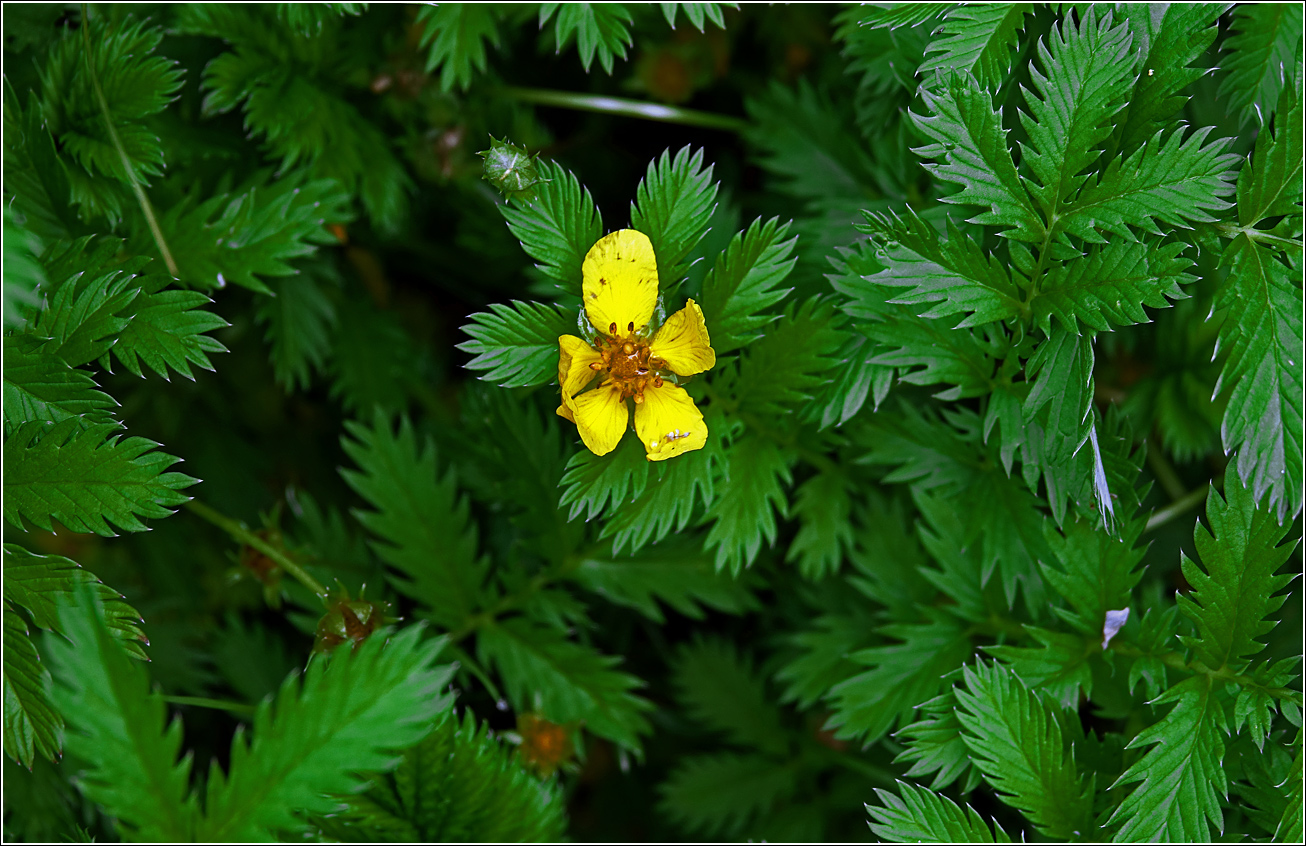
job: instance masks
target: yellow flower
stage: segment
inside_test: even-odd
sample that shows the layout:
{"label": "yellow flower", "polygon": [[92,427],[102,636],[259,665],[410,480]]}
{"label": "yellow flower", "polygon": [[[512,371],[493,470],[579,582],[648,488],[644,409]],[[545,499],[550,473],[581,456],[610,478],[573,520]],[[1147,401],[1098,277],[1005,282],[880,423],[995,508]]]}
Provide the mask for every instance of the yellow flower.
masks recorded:
{"label": "yellow flower", "polygon": [[577,336],[561,335],[558,377],[563,401],[556,413],[576,424],[585,446],[598,455],[605,455],[615,448],[629,425],[628,399],[635,401],[635,429],[651,461],[667,459],[703,447],[708,433],[704,418],[686,391],[671,380],[671,375],[686,377],[711,369],[716,363],[701,308],[691,299],[650,336],[649,325],[658,302],[658,273],[652,244],[644,233],[629,229],[616,231],[599,240],[589,251],[583,264],[583,294],[586,316],[597,333],[592,344]]}

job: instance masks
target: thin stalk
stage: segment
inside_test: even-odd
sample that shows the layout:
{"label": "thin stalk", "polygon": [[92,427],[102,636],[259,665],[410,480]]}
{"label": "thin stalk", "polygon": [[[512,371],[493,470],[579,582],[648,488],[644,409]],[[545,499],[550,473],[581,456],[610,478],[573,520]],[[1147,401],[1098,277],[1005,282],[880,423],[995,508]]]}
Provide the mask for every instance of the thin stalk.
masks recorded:
{"label": "thin stalk", "polygon": [[191,500],[184,503],[184,507],[226,532],[234,539],[257,550],[275,562],[282,568],[325,602],[327,597],[327,589],[290,558],[286,554],[252,532],[239,522],[222,514],[214,509],[197,500]]}
{"label": "thin stalk", "polygon": [[1146,455],[1146,459],[1167,495],[1173,500],[1178,500],[1186,495],[1185,488],[1176,471],[1162,453],[1160,448],[1153,449],[1149,448]]}
{"label": "thin stalk", "polygon": [[241,714],[251,715],[256,711],[255,706],[237,702],[200,697],[165,695],[156,694],[164,701],[173,704],[194,706],[228,711]]}
{"label": "thin stalk", "polygon": [[1209,485],[1204,485],[1182,496],[1167,506],[1155,512],[1149,519],[1145,527],[1145,531],[1151,531],[1162,526],[1202,503],[1206,498]]}
{"label": "thin stalk", "polygon": [[749,126],[748,122],[741,118],[632,99],[535,88],[506,87],[500,90],[506,96],[527,103],[630,117],[662,122],[716,129],[733,132],[741,132]]}
{"label": "thin stalk", "polygon": [[95,69],[89,30],[88,4],[82,3],[81,7],[82,15],[82,24],[81,28],[88,71],[102,115],[114,147],[150,229],[151,233],[170,274],[175,278],[179,278],[180,274],[157,221],[150,203],[138,179],[114,125],[108,104]]}

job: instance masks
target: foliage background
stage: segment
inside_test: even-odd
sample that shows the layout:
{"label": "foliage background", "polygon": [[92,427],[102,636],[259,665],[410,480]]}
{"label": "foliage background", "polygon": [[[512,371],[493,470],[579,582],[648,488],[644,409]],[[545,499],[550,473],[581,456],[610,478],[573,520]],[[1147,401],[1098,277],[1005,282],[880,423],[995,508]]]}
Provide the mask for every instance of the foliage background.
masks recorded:
{"label": "foliage background", "polygon": [[[5,836],[12,839],[326,836],[344,839],[988,839],[997,834],[1064,839],[1301,839],[1301,455],[1301,7],[1292,5],[784,6],[520,4],[114,5],[4,6]],[[575,330],[579,258],[600,233],[642,220],[655,237],[669,307],[700,293],[721,364],[693,389],[715,434],[707,449],[650,471],[631,443],[599,462],[554,414],[556,335]],[[323,603],[249,546],[250,532],[322,583],[389,603],[399,633],[306,666]],[[535,195],[505,201],[481,175],[491,137],[539,154]],[[576,760],[542,780],[524,713],[572,726]],[[617,112],[596,95],[677,106],[665,123]],[[1109,650],[1101,646],[1106,611],[1131,609]],[[155,235],[133,186],[140,184],[158,221]]]}

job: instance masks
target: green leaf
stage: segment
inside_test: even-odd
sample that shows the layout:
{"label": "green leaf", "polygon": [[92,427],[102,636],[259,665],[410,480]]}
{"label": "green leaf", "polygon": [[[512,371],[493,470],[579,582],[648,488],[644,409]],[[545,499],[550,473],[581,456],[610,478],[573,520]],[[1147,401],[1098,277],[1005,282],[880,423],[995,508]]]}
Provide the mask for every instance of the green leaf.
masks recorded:
{"label": "green leaf", "polygon": [[1241,4],[1234,9],[1231,27],[1234,33],[1223,42],[1220,64],[1227,72],[1217,95],[1222,100],[1228,100],[1230,112],[1238,110],[1244,123],[1254,117],[1264,125],[1280,99],[1280,93],[1300,47],[1303,35],[1303,9],[1297,4]]}
{"label": "green leaf", "polygon": [[761,754],[718,753],[713,755],[699,755],[684,759],[662,785],[662,807],[670,816],[689,829],[709,837],[737,839],[758,816],[793,794],[798,788],[797,773],[792,767],[784,766]]}
{"label": "green leaf", "polygon": [[776,319],[775,315],[764,314],[767,309],[784,298],[793,289],[777,289],[792,270],[797,259],[790,257],[798,236],[785,241],[790,226],[773,218],[765,223],[758,217],[745,232],[735,234],[725,250],[718,254],[712,268],[704,278],[701,304],[714,349],[719,356],[745,346],[763,336],[762,328]]}
{"label": "green leaf", "polygon": [[1246,667],[1248,659],[1265,648],[1256,638],[1268,633],[1278,622],[1267,618],[1280,608],[1287,596],[1273,596],[1294,578],[1292,574],[1274,575],[1295,550],[1297,543],[1279,544],[1289,532],[1289,525],[1280,525],[1268,509],[1258,508],[1254,494],[1231,477],[1225,484],[1226,500],[1210,487],[1206,507],[1209,530],[1198,524],[1194,532],[1194,543],[1203,568],[1184,555],[1181,570],[1193,590],[1175,597],[1181,610],[1196,623],[1198,637],[1180,637],[1194,652],[1194,656],[1212,670],[1228,669],[1237,672]]}
{"label": "green leaf", "polygon": [[930,790],[942,790],[962,776],[967,776],[960,792],[970,794],[979,783],[980,773],[974,768],[971,751],[962,736],[962,727],[958,714],[954,687],[946,692],[920,705],[920,709],[927,717],[898,730],[895,736],[910,740],[900,754],[894,758],[894,763],[913,762],[905,776],[918,777],[935,773]]}
{"label": "green leaf", "polygon": [[918,74],[955,71],[973,73],[981,84],[992,90],[1001,84],[1011,66],[1011,54],[1024,27],[1025,18],[1034,7],[1023,3],[993,3],[980,5],[956,5],[946,13],[941,29],[943,36],[931,41],[926,51],[929,58],[917,70]]}
{"label": "green leaf", "polygon": [[637,752],[640,747],[639,735],[649,733],[652,729],[642,712],[652,709],[652,704],[631,692],[643,685],[638,678],[615,669],[621,660],[568,640],[555,630],[532,623],[521,617],[513,617],[478,630],[477,649],[482,662],[495,664],[510,699],[517,711],[537,711],[554,723],[582,722],[587,730]]}
{"label": "green leaf", "polygon": [[343,798],[346,808],[315,820],[329,838],[346,842],[554,842],[563,839],[566,824],[565,807],[557,783],[543,783],[523,769],[509,750],[468,709],[460,720],[456,715],[443,718],[427,738],[407,750],[393,774],[373,780],[368,792]]}
{"label": "green leaf", "polygon": [[1151,4],[1124,4],[1122,12],[1134,36],[1132,48],[1143,57],[1124,115],[1124,120],[1119,122],[1120,149],[1127,151],[1134,149],[1163,126],[1189,100],[1180,92],[1209,72],[1209,68],[1188,66],[1205,54],[1217,36],[1218,20],[1231,4],[1221,3],[1174,4],[1156,9]]}
{"label": "green leaf", "polygon": [[1014,674],[997,664],[985,665],[981,660],[973,670],[969,665],[964,670],[965,688],[957,690],[958,716],[964,730],[963,738],[974,754],[974,762],[1003,800],[1025,814],[1043,835],[1062,841],[1085,836],[1093,830],[1092,813],[1093,787],[1078,772],[1072,755],[1064,747],[1061,727],[1045,701],[1029,691]]}
{"label": "green leaf", "polygon": [[71,243],[64,243],[50,249],[42,259],[50,279],[60,280],[49,296],[45,308],[38,314],[32,334],[54,340],[49,350],[73,367],[91,362],[108,352],[117,337],[126,327],[131,319],[123,315],[140,293],[140,289],[130,286],[129,268],[110,266],[107,260],[120,242],[104,238],[89,255],[83,253],[92,241],[89,237]]}
{"label": "green leaf", "polygon": [[870,614],[858,613],[824,613],[814,619],[811,626],[786,637],[789,647],[799,653],[775,674],[775,680],[784,687],[780,702],[794,702],[804,711],[808,710],[834,686],[859,672],[859,666],[848,659],[849,655],[875,641],[879,626]]}
{"label": "green leaf", "polygon": [[598,456],[588,450],[580,450],[571,457],[560,483],[564,490],[559,503],[560,507],[571,507],[568,519],[573,521],[584,513],[586,522],[606,512],[615,513],[625,504],[638,500],[648,484],[650,465],[643,447],[633,438],[624,438],[613,451],[604,456]]}
{"label": "green leaf", "polygon": [[331,381],[330,395],[353,414],[366,414],[379,407],[390,413],[404,411],[409,401],[409,384],[420,377],[413,364],[421,361],[412,336],[405,330],[394,312],[379,309],[365,293],[346,294],[337,314],[337,322],[331,341],[333,356],[328,368]]}
{"label": "green leaf", "polygon": [[775,510],[785,515],[787,508],[784,487],[791,482],[790,459],[773,441],[760,435],[749,435],[733,444],[730,450],[727,474],[718,497],[708,513],[708,518],[714,521],[705,541],[705,549],[716,548],[715,563],[718,570],[728,568],[736,576],[755,561],[764,539],[768,546],[774,546],[777,533]]}
{"label": "green leaf", "polygon": [[1125,105],[1134,64],[1130,57],[1131,36],[1126,23],[1113,27],[1109,10],[1099,18],[1092,6],[1076,28],[1067,20],[1054,24],[1046,45],[1041,39],[1038,48],[1042,74],[1031,67],[1033,91],[1022,89],[1029,112],[1019,116],[1030,138],[1029,146],[1022,145],[1022,160],[1029,165],[1038,182],[1031,190],[1049,221],[1063,216],[1062,204],[1075,194],[1087,176],[1083,171],[1099,157],[1101,144],[1113,130],[1113,118]]}
{"label": "green leaf", "polygon": [[539,25],[541,29],[556,12],[555,35],[558,52],[574,37],[585,71],[589,71],[596,53],[604,70],[611,76],[616,56],[625,60],[627,48],[633,43],[628,25],[633,20],[630,12],[620,3],[543,3],[540,8]]}
{"label": "green leaf", "polygon": [[[735,614],[757,609],[758,605],[751,592],[742,581],[718,572],[710,556],[699,549],[696,543],[670,541],[628,558],[586,556],[572,576],[581,585],[615,604],[634,609],[656,623],[666,623],[659,601],[680,614],[699,621],[705,617],[704,608]],[[641,462],[649,463],[640,455]]]}
{"label": "green leaf", "polygon": [[739,654],[732,644],[718,638],[698,639],[680,649],[674,664],[674,678],[679,698],[692,718],[706,727],[726,735],[730,742],[782,758],[788,752],[789,742],[781,726],[781,715],[767,693],[763,679],[757,674],[749,656]]}
{"label": "green leaf", "polygon": [[1302,189],[1303,149],[1302,103],[1291,85],[1285,85],[1281,96],[1280,105],[1273,122],[1273,134],[1267,126],[1258,133],[1251,163],[1242,167],[1237,184],[1237,200],[1239,224],[1244,227],[1253,226],[1268,217],[1300,213]]}
{"label": "green leaf", "polygon": [[878,353],[872,360],[873,364],[895,368],[901,383],[920,385],[949,385],[933,395],[938,399],[948,401],[988,394],[993,388],[993,346],[985,344],[974,330],[953,328],[951,319],[943,318],[931,320],[915,316],[909,307],[888,306],[898,313],[883,321],[863,326],[862,331],[879,344]]}
{"label": "green leaf", "polygon": [[51,696],[70,723],[65,740],[69,753],[86,764],[78,784],[87,797],[111,813],[129,840],[182,842],[195,840],[199,813],[189,786],[190,756],[178,757],[183,737],[181,722],[175,719],[165,729],[166,707],[161,697],[151,694],[148,675],[142,664],[132,661],[107,628],[90,586],[79,589],[76,604],[61,607],[59,628],[64,637],[47,639],[46,645],[54,679]]}
{"label": "green leaf", "polygon": [[868,745],[876,742],[897,725],[905,724],[920,703],[937,694],[946,675],[961,666],[972,653],[970,642],[963,625],[951,618],[933,611],[930,622],[917,624],[893,624],[881,627],[881,634],[899,639],[902,643],[872,647],[853,654],[852,660],[869,669],[834,687],[828,696],[834,712],[825,727],[836,730],[839,738],[858,738]]}
{"label": "green leaf", "polygon": [[36,291],[49,286],[44,270],[36,257],[42,250],[41,241],[33,234],[16,223],[12,205],[6,204],[4,208],[3,301],[3,326],[5,331],[22,330],[41,304]]}
{"label": "green leaf", "polygon": [[337,651],[330,659],[311,662],[302,680],[293,675],[287,678],[275,700],[264,700],[254,714],[251,741],[242,732],[233,741],[229,770],[225,778],[215,762],[209,774],[205,819],[195,839],[201,841],[273,840],[280,831],[289,835],[306,830],[302,814],[324,814],[337,809],[340,800],[331,795],[355,792],[367,782],[362,774],[391,769],[400,761],[392,752],[416,744],[430,732],[436,716],[452,707],[453,696],[441,693],[454,674],[449,666],[433,666],[445,640],[423,640],[424,627],[416,624],[390,638],[371,636],[358,649]]}
{"label": "green leaf", "polygon": [[370,427],[355,421],[346,422],[346,431],[352,439],[342,439],[342,446],[359,470],[341,470],[342,477],[374,510],[353,512],[363,526],[376,537],[373,546],[379,556],[402,575],[390,578],[396,589],[421,603],[430,619],[447,628],[459,627],[480,604],[489,562],[477,556],[477,534],[466,496],[459,496],[453,471],[439,472],[434,446],[429,439],[419,443],[408,420],[402,420],[396,433],[379,411]]}
{"label": "green leaf", "polygon": [[335,272],[328,264],[308,266],[321,272],[306,272],[280,279],[276,285],[275,296],[259,299],[255,314],[256,321],[266,326],[265,339],[271,346],[271,359],[276,380],[288,391],[307,390],[310,384],[312,371],[321,371],[332,353],[331,334],[337,322],[336,308],[321,285],[324,276],[334,276]]}
{"label": "green leaf", "polygon": [[292,3],[276,3],[276,10],[278,18],[300,34],[307,36],[320,34],[326,25],[345,15],[354,16],[360,15],[367,7],[367,3],[316,3],[312,4]]}
{"label": "green leaf", "polygon": [[1234,194],[1234,167],[1241,159],[1235,154],[1223,152],[1233,140],[1225,137],[1202,146],[1212,127],[1203,127],[1189,134],[1186,141],[1181,127],[1162,140],[1166,130],[1160,130],[1128,158],[1116,158],[1096,177],[1062,213],[1061,221],[1065,231],[1092,242],[1104,243],[1108,240],[1099,229],[1126,239],[1134,237],[1129,226],[1160,235],[1158,223],[1173,227],[1184,227],[1193,222],[1211,222],[1217,220],[1209,213],[1229,208],[1233,204],[1221,198]]}
{"label": "green leaf", "polygon": [[[211,299],[199,292],[176,290],[150,290],[146,288],[133,301],[128,310],[130,321],[119,334],[111,352],[134,375],[143,376],[141,362],[168,380],[168,368],[193,381],[190,363],[209,371],[215,370],[207,357],[209,353],[227,352],[227,348],[219,341],[203,333],[228,326],[227,321],[198,307],[211,303]],[[107,354],[101,357],[101,366],[107,364]]]}
{"label": "green leaf", "polygon": [[1295,842],[1303,838],[1303,754],[1301,742],[1301,734],[1299,730],[1296,743],[1296,750],[1288,783],[1288,799],[1282,816],[1274,833],[1274,842]]}
{"label": "green leaf", "polygon": [[[143,120],[164,110],[182,86],[182,73],[173,61],[154,54],[165,32],[160,27],[146,27],[146,21],[112,23],[105,17],[81,24],[91,26],[92,52],[88,63],[83,32],[72,28],[56,43],[42,72],[42,108],[47,126],[62,150],[85,169],[79,173],[70,169],[69,177],[80,183],[102,173],[129,184],[135,179],[148,184],[148,178],[164,173],[164,157],[160,139],[144,125]],[[128,174],[107,126],[87,65],[91,64],[131,170]]]}
{"label": "green leaf", "polygon": [[545,384],[557,379],[560,335],[577,333],[575,310],[555,305],[514,301],[511,305],[490,303],[491,313],[483,312],[472,314],[470,320],[461,330],[473,339],[459,344],[458,348],[475,356],[466,366],[470,370],[487,372],[478,374],[478,378],[497,383],[502,387],[519,387]]}
{"label": "green leaf", "polygon": [[857,25],[869,29],[914,27],[934,20],[955,5],[951,3],[897,3],[880,6],[868,3],[855,8]]}
{"label": "green leaf", "polygon": [[818,424],[821,430],[843,425],[858,414],[868,398],[872,398],[872,408],[877,409],[889,392],[895,371],[893,367],[877,363],[875,359],[878,347],[862,334],[853,334],[837,354],[840,361],[829,383],[809,407],[803,422]]}
{"label": "green leaf", "polygon": [[161,216],[160,226],[177,259],[180,278],[192,285],[205,288],[221,288],[230,282],[263,294],[274,295],[266,280],[270,277],[284,277],[299,273],[290,262],[312,255],[318,246],[336,241],[325,224],[346,222],[353,216],[348,209],[348,196],[339,182],[327,178],[300,184],[294,179],[283,179],[266,186],[257,186],[236,194],[219,194],[193,207],[189,200],[182,201]]}
{"label": "green leaf", "polygon": [[477,73],[485,73],[487,66],[486,41],[497,48],[499,44],[498,22],[500,12],[491,4],[447,4],[424,6],[418,10],[416,22],[421,28],[421,47],[427,50],[426,70],[429,74],[439,68],[440,88],[447,92],[456,88],[466,91]]}
{"label": "green leaf", "polygon": [[1080,449],[1088,439],[1091,426],[1091,411],[1094,352],[1092,335],[1075,336],[1067,332],[1054,332],[1048,340],[1039,345],[1027,364],[1027,374],[1034,377],[1033,385],[1023,407],[1025,421],[1034,420],[1043,408],[1047,406],[1045,453],[1047,461],[1054,463],[1066,460]]}
{"label": "green leaf", "polygon": [[[71,200],[71,190],[65,162],[60,159],[35,92],[28,92],[28,107],[23,108],[13,87],[5,80],[3,99],[3,129],[6,142],[3,146],[3,167],[7,222],[12,215],[33,235],[47,242],[69,238],[85,229]],[[19,271],[19,264],[10,265],[10,255],[18,245],[10,242],[10,236],[6,230],[5,278]]]}
{"label": "green leaf", "polygon": [[1087,658],[1100,649],[1100,639],[1052,631],[1026,624],[1025,631],[1040,645],[1036,647],[1019,647],[1008,645],[984,647],[988,653],[1002,660],[1019,679],[1032,689],[1040,689],[1046,692],[1066,710],[1077,709],[1083,689],[1084,696],[1092,696],[1092,672]]}
{"label": "green leaf", "polygon": [[1058,614],[1082,635],[1100,640],[1108,611],[1131,607],[1133,590],[1142,576],[1141,565],[1146,548],[1137,545],[1145,524],[1138,520],[1127,523],[1118,540],[1082,519],[1068,522],[1060,534],[1049,524],[1044,527],[1045,538],[1054,555],[1042,561],[1041,573],[1047,581],[1071,606],[1071,611],[1057,610]]}
{"label": "green leaf", "polygon": [[541,175],[546,181],[537,186],[535,198],[527,202],[506,202],[499,206],[511,232],[521,243],[527,255],[539,262],[537,266],[542,273],[558,282],[562,289],[579,296],[581,292],[583,262],[587,253],[602,235],[602,219],[587,189],[582,188],[575,176],[551,161],[541,161],[538,165]]}
{"label": "green leaf", "polygon": [[53,518],[72,531],[113,536],[109,522],[126,531],[144,531],[149,528],[137,517],[162,518],[174,513],[169,509],[190,499],[179,491],[200,481],[180,473],[164,471],[180,459],[151,450],[159,444],[137,436],[120,441],[114,424],[95,424],[80,431],[74,418],[48,427],[40,423],[23,424],[5,440],[4,515],[9,524],[22,528],[21,517],[49,532]]}
{"label": "green leaf", "polygon": [[681,282],[687,269],[685,260],[704,236],[715,206],[718,184],[712,182],[714,165],[703,167],[703,149],[692,152],[687,144],[672,157],[669,150],[649,164],[645,178],[639,184],[630,213],[631,227],[648,235],[653,245],[657,261],[660,288],[665,291]]}
{"label": "green leaf", "polygon": [[1277,514],[1298,514],[1302,507],[1302,482],[1303,382],[1302,289],[1295,284],[1290,270],[1263,246],[1241,236],[1227,249],[1236,250],[1231,271],[1217,294],[1216,307],[1227,309],[1217,346],[1227,354],[1214,394],[1227,394],[1228,400],[1220,433],[1226,452],[1236,451],[1236,475],[1250,485],[1257,501],[1268,491]]}
{"label": "green leaf", "polygon": [[138,643],[149,643],[139,626],[143,622],[139,612],[123,600],[123,596],[70,559],[56,555],[38,555],[14,544],[5,544],[3,550],[4,594],[5,601],[21,606],[29,612],[34,623],[42,628],[59,632],[59,610],[61,606],[73,604],[79,585],[89,584],[101,605],[107,627],[128,653],[143,660],[148,657]]}
{"label": "green leaf", "polygon": [[907,289],[890,302],[911,305],[933,304],[919,316],[929,318],[941,318],[960,313],[968,314],[956,327],[965,327],[1018,316],[1022,307],[1020,296],[1007,270],[992,253],[986,257],[977,244],[948,220],[947,225],[948,239],[941,240],[937,231],[908,207],[904,218],[894,214],[866,214],[868,223],[857,228],[875,237],[882,252],[878,257],[886,268],[867,279],[871,283]]}
{"label": "green leaf", "polygon": [[870,826],[875,834],[889,842],[946,843],[972,842],[985,843],[1011,843],[1010,838],[995,820],[992,830],[969,805],[959,806],[949,798],[899,780],[900,798],[889,791],[875,788],[882,806],[867,805],[866,808],[872,819]]}
{"label": "green leaf", "polygon": [[1162,719],[1135,735],[1126,748],[1152,747],[1120,776],[1111,789],[1137,782],[1142,782],[1122,800],[1108,821],[1108,825],[1120,825],[1114,840],[1128,842],[1198,842],[1211,840],[1210,823],[1220,832],[1225,828],[1220,799],[1227,796],[1227,778],[1221,763],[1225,750],[1223,737],[1227,732],[1227,720],[1208,675],[1196,675],[1169,689],[1151,704],[1177,703]]}
{"label": "green leaf", "polygon": [[[970,74],[947,75],[942,77],[937,92],[923,87],[921,92],[928,114],[924,116],[909,113],[913,125],[933,143],[913,150],[920,157],[935,160],[923,166],[937,178],[962,185],[962,190],[942,198],[945,202],[970,205],[987,209],[969,222],[1000,227],[1005,236],[1035,243],[1041,242],[1045,235],[1045,227],[1016,169],[1008,146],[1000,112],[995,110],[991,94]],[[992,9],[1003,17],[1024,6],[995,4],[981,7],[958,7],[962,13],[988,14]],[[1021,20],[1026,11],[1015,12]]]}
{"label": "green leaf", "polygon": [[797,561],[800,573],[807,579],[816,580],[837,572],[846,554],[853,547],[851,481],[839,470],[825,470],[814,475],[796,489],[792,512],[801,525],[789,546],[786,561]]}
{"label": "green leaf", "polygon": [[8,429],[26,422],[54,422],[80,417],[83,424],[114,423],[111,411],[119,405],[112,397],[100,391],[94,379],[84,371],[72,368],[30,336],[9,335],[4,340],[3,392],[5,424]]}
{"label": "green leaf", "polygon": [[711,20],[718,28],[725,29],[725,23],[722,7],[738,8],[738,3],[692,2],[663,2],[659,4],[670,27],[674,30],[677,10],[681,10],[693,25],[701,32],[705,32],[705,20]]}
{"label": "green leaf", "polygon": [[834,357],[849,335],[840,328],[843,321],[832,301],[813,297],[796,307],[792,305],[781,319],[758,341],[751,344],[734,371],[725,369],[717,379],[723,391],[738,398],[740,409],[768,422],[785,415],[814,397],[819,388],[824,386],[837,363]]}
{"label": "green leaf", "polygon": [[1054,315],[1068,332],[1079,334],[1079,323],[1092,330],[1109,331],[1112,325],[1125,326],[1151,321],[1142,307],[1169,308],[1172,301],[1188,297],[1179,286],[1194,282],[1195,276],[1184,272],[1191,263],[1180,255],[1187,245],[1179,241],[1159,246],[1121,237],[1099,248],[1092,248],[1083,258],[1053,265],[1046,274],[1038,292],[1030,303],[1035,323],[1047,336],[1052,336],[1051,319]]}
{"label": "green leaf", "polygon": [[64,720],[46,696],[49,673],[43,664],[30,638],[26,622],[6,601],[3,616],[3,673],[4,721],[3,744],[5,753],[31,770],[37,755],[58,762],[62,752]]}

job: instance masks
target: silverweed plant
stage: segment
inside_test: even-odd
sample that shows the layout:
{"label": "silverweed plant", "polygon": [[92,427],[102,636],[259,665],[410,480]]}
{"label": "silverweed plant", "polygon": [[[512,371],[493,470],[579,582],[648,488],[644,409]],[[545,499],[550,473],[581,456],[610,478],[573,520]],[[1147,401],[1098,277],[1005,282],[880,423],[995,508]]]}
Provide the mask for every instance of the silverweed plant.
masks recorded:
{"label": "silverweed plant", "polygon": [[3,10],[4,818],[5,840],[288,841],[1302,841],[1303,21],[1301,4],[176,4],[5,4]]}

